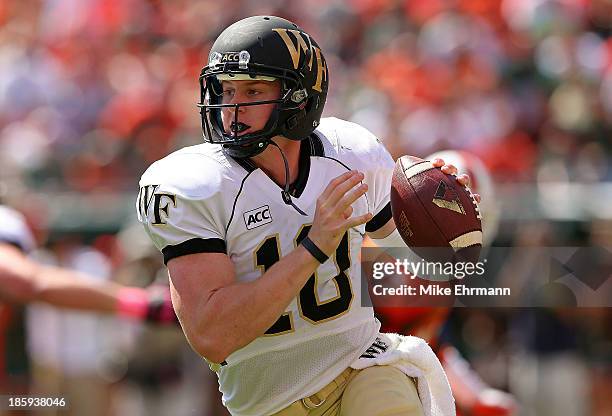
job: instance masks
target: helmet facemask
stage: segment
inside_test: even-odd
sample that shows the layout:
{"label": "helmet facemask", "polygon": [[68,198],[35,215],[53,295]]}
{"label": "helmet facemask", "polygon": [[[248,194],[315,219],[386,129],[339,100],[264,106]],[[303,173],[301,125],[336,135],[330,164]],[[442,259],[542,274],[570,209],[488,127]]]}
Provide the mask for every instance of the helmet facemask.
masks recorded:
{"label": "helmet facemask", "polygon": [[[306,94],[295,74],[270,68],[260,68],[256,71],[248,71],[232,68],[232,64],[227,63],[222,65],[209,65],[203,69],[200,78],[200,109],[202,128],[205,140],[211,143],[222,144],[225,151],[231,156],[239,158],[255,156],[263,151],[274,136],[284,135],[285,130],[284,125],[295,112],[302,110],[306,105]],[[277,79],[281,81],[280,98],[273,100],[257,101],[241,103],[223,104],[222,99],[223,89],[221,79],[254,80],[272,81]],[[235,120],[231,124],[239,127],[238,115],[241,107],[275,104],[264,127],[260,130],[241,135],[239,128],[225,131],[222,118],[222,109],[233,107]]]}

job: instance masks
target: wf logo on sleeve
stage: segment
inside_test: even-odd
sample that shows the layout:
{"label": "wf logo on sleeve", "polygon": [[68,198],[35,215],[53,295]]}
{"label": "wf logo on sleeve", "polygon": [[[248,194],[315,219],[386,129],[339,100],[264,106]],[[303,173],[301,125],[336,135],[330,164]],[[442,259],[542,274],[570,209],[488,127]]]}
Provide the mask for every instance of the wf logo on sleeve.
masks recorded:
{"label": "wf logo on sleeve", "polygon": [[157,188],[161,185],[149,185],[141,187],[137,198],[138,212],[139,217],[144,220],[148,217],[150,210],[151,204],[153,204],[153,218],[152,225],[166,225],[166,221],[170,214],[169,209],[170,204],[176,208],[176,196],[169,193],[156,193]]}
{"label": "wf logo on sleeve", "polygon": [[270,213],[270,209],[268,205],[264,205],[264,206],[251,210],[244,212],[243,216],[247,229],[250,230],[258,227],[272,222],[273,220]]}

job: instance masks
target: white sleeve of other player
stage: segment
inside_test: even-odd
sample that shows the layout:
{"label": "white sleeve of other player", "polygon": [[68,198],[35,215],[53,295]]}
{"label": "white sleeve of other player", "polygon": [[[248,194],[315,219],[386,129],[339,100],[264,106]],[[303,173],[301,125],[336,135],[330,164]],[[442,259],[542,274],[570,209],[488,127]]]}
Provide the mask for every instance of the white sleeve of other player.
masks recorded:
{"label": "white sleeve of other player", "polygon": [[23,252],[28,252],[34,249],[34,238],[29,228],[26,223],[25,218],[21,214],[14,210],[5,206],[0,206],[0,242],[17,245]]}

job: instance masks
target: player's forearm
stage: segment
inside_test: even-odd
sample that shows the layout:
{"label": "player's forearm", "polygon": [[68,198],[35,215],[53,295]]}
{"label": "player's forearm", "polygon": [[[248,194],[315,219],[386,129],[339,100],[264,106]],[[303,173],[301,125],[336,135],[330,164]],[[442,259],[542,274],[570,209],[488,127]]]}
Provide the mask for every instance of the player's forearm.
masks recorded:
{"label": "player's forearm", "polygon": [[60,307],[73,308],[103,312],[112,312],[116,310],[116,302],[117,286],[112,284],[98,285],[86,280],[82,274],[72,270],[49,266],[41,265],[30,259],[14,247],[3,244],[0,247],[0,253],[2,260],[0,264],[0,291],[7,299],[23,303],[37,301],[48,303]]}
{"label": "player's forearm", "polygon": [[34,279],[33,295],[31,300],[43,302],[58,307],[108,314],[117,315],[124,318],[158,324],[176,324],[176,318],[169,299],[167,287],[158,286],[147,289],[124,286],[111,281],[92,281],[89,276],[73,270],[47,266],[39,266]]}
{"label": "player's forearm", "polygon": [[33,300],[43,302],[59,307],[106,313],[115,313],[117,309],[117,302],[119,290],[119,286],[111,282],[92,282],[88,276],[73,270],[49,266],[39,266],[34,279],[35,283]]}
{"label": "player's forearm", "polygon": [[[205,303],[198,323],[199,333],[205,336],[197,338],[205,340],[203,349],[195,349],[211,361],[220,362],[235,351],[245,346],[265,333],[284,312],[319,265],[317,261],[301,245],[286,256],[282,258],[264,273],[262,277],[253,281],[232,284],[216,290]],[[194,341],[190,340],[194,348]]]}

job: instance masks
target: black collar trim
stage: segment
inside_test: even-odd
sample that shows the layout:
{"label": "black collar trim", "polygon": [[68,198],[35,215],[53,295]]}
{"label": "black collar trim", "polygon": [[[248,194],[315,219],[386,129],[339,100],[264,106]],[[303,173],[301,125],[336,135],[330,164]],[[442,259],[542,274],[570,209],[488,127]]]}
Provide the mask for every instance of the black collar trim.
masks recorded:
{"label": "black collar trim", "polygon": [[311,155],[314,156],[321,157],[325,156],[325,153],[323,144],[321,139],[316,133],[312,133],[309,138],[308,140],[310,144],[311,150]]}
{"label": "black collar trim", "polygon": [[324,148],[320,137],[313,133],[312,133],[307,140],[301,141],[299,164],[299,172],[296,181],[290,185],[289,191],[291,196],[299,198],[305,189],[308,179],[310,171],[310,160],[311,156],[324,156]]}
{"label": "black collar trim", "polygon": [[[312,150],[310,145],[302,141],[300,148],[300,152],[298,166],[298,176],[294,182],[289,186],[289,192],[291,196],[298,198],[300,197],[304,190],[307,182],[310,170],[310,158]],[[310,142],[310,138],[308,141]]]}
{"label": "black collar trim", "polygon": [[237,158],[230,156],[232,159],[247,171],[247,173],[250,173],[257,169],[257,166],[249,159],[251,158]]}

